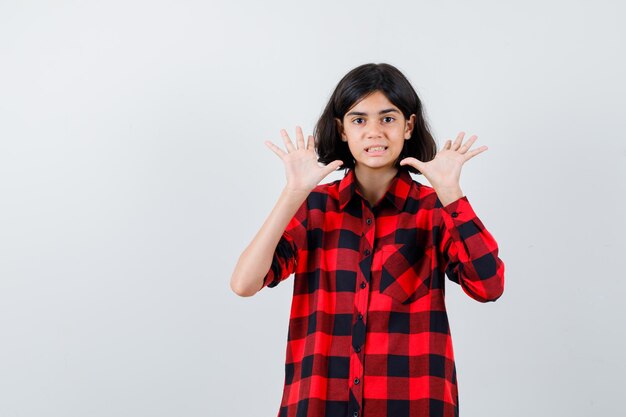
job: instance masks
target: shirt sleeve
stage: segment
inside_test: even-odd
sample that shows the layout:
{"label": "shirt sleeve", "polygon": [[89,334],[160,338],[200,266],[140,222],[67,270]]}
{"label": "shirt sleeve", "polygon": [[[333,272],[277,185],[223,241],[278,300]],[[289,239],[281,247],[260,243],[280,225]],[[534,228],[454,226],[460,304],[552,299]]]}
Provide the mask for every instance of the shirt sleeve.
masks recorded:
{"label": "shirt sleeve", "polygon": [[260,290],[266,287],[272,288],[276,286],[295,272],[298,261],[299,254],[306,250],[307,208],[307,201],[305,200],[288,224],[279,241],[275,249],[272,261],[270,268],[264,278],[262,286]]}
{"label": "shirt sleeve", "polygon": [[441,227],[441,236],[438,249],[442,259],[444,271],[450,280],[461,285],[464,292],[474,299],[481,302],[495,301],[502,295],[504,288],[504,263],[498,256],[498,245],[494,238],[485,227],[472,208],[466,195],[443,207],[441,211],[443,219]]}

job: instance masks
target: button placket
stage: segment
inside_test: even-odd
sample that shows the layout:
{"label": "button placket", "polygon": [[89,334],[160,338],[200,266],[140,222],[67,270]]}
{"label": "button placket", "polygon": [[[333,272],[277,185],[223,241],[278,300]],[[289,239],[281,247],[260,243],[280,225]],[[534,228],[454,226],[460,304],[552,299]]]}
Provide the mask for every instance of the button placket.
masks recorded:
{"label": "button placket", "polygon": [[[363,228],[362,239],[365,239],[365,243],[368,244],[366,236],[368,235],[372,236],[375,232],[375,230],[371,230],[375,228],[372,214],[368,208],[364,206],[364,214],[365,220],[364,222],[365,224]],[[366,247],[363,252],[364,256],[368,256],[372,253],[371,249]],[[373,245],[368,245],[371,246]]]}
{"label": "button placket", "polygon": [[350,378],[352,379],[353,383],[351,390],[351,409],[354,410],[354,415],[358,417],[363,398],[363,385],[361,380],[365,373],[364,366],[365,342],[367,311],[369,300],[369,287],[367,283],[371,278],[370,274],[372,261],[372,255],[374,247],[375,233],[375,218],[369,205],[365,200],[362,200],[362,209],[360,241],[360,248],[359,271],[357,284],[363,292],[356,288],[355,305],[355,319],[352,330],[352,348],[355,354],[351,355],[351,362],[350,366],[351,372]]}

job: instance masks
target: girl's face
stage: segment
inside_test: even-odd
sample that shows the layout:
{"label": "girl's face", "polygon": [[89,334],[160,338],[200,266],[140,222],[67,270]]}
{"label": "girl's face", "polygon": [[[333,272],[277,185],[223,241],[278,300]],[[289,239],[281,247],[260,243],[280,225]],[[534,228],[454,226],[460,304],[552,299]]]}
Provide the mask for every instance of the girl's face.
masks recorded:
{"label": "girl's face", "polygon": [[404,147],[404,141],[410,139],[416,116],[412,114],[409,120],[405,119],[402,113],[396,106],[392,104],[382,92],[376,91],[352,106],[344,116],[342,123],[337,119],[339,129],[342,134],[342,141],[346,142],[355,161],[355,168],[361,172],[365,170],[379,172],[384,172],[396,170],[395,163]]}

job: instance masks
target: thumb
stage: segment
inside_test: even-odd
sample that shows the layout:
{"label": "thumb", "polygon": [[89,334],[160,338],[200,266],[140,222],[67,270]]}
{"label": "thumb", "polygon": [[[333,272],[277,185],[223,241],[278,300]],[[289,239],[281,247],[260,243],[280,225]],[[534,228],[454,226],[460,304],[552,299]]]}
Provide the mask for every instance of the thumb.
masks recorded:
{"label": "thumb", "polygon": [[412,166],[417,169],[421,171],[421,167],[424,163],[413,157],[408,157],[401,160],[400,163],[401,166],[408,165]]}
{"label": "thumb", "polygon": [[327,165],[326,166],[324,170],[324,174],[325,176],[336,170],[342,165],[343,165],[343,161],[339,160],[335,160]]}

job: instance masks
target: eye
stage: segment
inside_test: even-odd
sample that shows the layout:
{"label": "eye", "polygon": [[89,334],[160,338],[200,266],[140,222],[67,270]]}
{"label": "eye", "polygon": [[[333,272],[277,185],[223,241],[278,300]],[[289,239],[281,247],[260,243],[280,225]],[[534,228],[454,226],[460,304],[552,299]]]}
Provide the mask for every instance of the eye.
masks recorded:
{"label": "eye", "polygon": [[365,120],[362,118],[355,118],[353,121],[353,123],[359,124],[363,124],[361,123],[355,123],[360,120]]}
{"label": "eye", "polygon": [[385,119],[392,119],[388,121],[390,122],[389,123],[394,120],[396,119],[390,116],[387,116],[383,119],[387,120]]}

